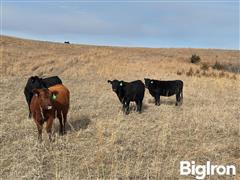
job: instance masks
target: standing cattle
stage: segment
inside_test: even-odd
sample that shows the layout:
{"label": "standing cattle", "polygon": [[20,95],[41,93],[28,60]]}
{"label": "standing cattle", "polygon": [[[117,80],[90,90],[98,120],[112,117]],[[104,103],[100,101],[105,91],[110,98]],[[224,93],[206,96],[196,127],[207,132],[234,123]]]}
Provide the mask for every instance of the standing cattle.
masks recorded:
{"label": "standing cattle", "polygon": [[148,87],[149,92],[155,99],[155,105],[160,105],[160,96],[171,96],[175,94],[176,94],[176,106],[181,102],[182,104],[183,98],[183,81],[179,80],[169,81],[162,81],[150,79],[145,78],[145,85],[147,89]]}
{"label": "standing cattle", "polygon": [[[59,120],[60,124],[60,134],[62,134],[62,136],[65,132],[65,125],[67,120],[67,116],[70,104],[70,93],[68,89],[63,85],[61,84],[57,84],[59,85],[52,86],[48,88],[53,94],[56,94],[55,99],[53,102],[53,105],[57,111],[57,116]],[[62,122],[63,119],[63,124]]]}
{"label": "standing cattle", "polygon": [[42,79],[37,76],[33,76],[28,79],[28,80],[24,90],[25,97],[29,108],[29,119],[31,116],[30,107],[30,103],[33,96],[33,89],[36,89],[47,88],[54,85],[58,84],[62,84],[62,83],[61,79],[57,76],[54,76]]}
{"label": "standing cattle", "polygon": [[123,110],[127,115],[129,112],[129,107],[130,101],[134,101],[136,103],[138,112],[141,113],[142,107],[142,103],[144,96],[145,88],[143,83],[141,80],[137,80],[132,82],[127,82],[115,80],[111,81],[112,80],[108,80],[108,84],[109,82],[112,86],[112,89],[117,95],[120,101],[123,105]]}
{"label": "standing cattle", "polygon": [[[65,86],[61,85],[51,86],[51,90],[45,88],[39,89],[34,89],[33,91],[34,95],[32,98],[30,105],[30,109],[38,129],[38,138],[41,142],[42,140],[42,130],[44,122],[46,122],[46,130],[49,136],[49,140],[51,141],[51,130],[54,118],[55,120],[55,118],[56,113],[60,123],[60,133],[62,136],[65,132],[65,124],[67,120],[67,115],[69,107],[69,98],[70,94],[68,90]],[[62,122],[62,119],[64,119],[64,122]]]}
{"label": "standing cattle", "polygon": [[30,110],[33,116],[33,117],[38,129],[38,137],[39,141],[42,141],[42,130],[44,122],[46,121],[47,125],[46,126],[46,130],[49,136],[50,141],[51,139],[51,128],[53,121],[55,118],[55,109],[53,106],[52,97],[54,97],[54,95],[47,89],[35,89],[32,91],[34,95],[31,100],[30,106]]}

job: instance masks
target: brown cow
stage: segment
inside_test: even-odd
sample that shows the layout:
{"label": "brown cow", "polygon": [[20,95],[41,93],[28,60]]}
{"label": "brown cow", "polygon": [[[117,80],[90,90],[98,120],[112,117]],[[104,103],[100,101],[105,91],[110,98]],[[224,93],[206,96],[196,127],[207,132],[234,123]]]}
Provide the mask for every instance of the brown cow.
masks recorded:
{"label": "brown cow", "polygon": [[[67,119],[67,115],[69,108],[70,97],[70,93],[68,89],[62,84],[57,84],[59,85],[52,86],[48,88],[55,96],[53,103],[53,106],[56,108],[57,112],[57,116],[59,120],[60,124],[60,134],[62,134],[62,136],[65,132],[65,126]],[[64,120],[62,124],[62,119]]]}
{"label": "brown cow", "polygon": [[46,121],[47,125],[46,126],[46,130],[49,136],[50,141],[51,139],[51,129],[53,121],[55,117],[55,109],[53,106],[52,100],[51,99],[52,93],[47,89],[34,89],[33,92],[34,96],[32,98],[30,105],[30,109],[38,129],[38,138],[41,142],[42,140],[42,130],[44,122]]}
{"label": "brown cow", "polygon": [[[44,122],[46,121],[47,125],[46,126],[46,130],[49,136],[50,141],[52,140],[51,137],[51,130],[54,118],[56,113],[60,123],[60,134],[62,135],[65,131],[65,124],[67,119],[67,115],[69,107],[69,92],[67,88],[65,86],[61,85],[57,85],[52,87],[50,88],[52,89],[34,89],[33,92],[34,95],[31,101],[30,108],[33,117],[38,129],[38,138],[41,142],[42,140],[42,130]],[[64,126],[62,123],[62,116],[64,120]]]}

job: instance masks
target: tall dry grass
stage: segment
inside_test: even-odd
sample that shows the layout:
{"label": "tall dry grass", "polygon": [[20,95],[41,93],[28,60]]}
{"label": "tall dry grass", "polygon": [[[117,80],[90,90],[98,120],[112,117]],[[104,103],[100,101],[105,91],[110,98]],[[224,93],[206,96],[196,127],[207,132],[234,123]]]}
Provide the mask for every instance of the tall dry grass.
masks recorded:
{"label": "tall dry grass", "polygon": [[[217,60],[222,63],[239,63],[239,51],[234,51],[206,49],[159,49],[137,48],[121,48],[63,44],[25,40],[3,36],[1,42],[1,76],[1,92],[0,155],[0,178],[5,179],[187,179],[179,175],[179,161],[184,160],[194,160],[198,163],[203,164],[208,160],[216,164],[233,164],[237,166],[238,173],[240,160],[239,148],[240,92],[239,75],[235,75],[237,79],[215,76],[188,76],[183,73],[180,77],[176,72],[182,70],[186,72],[191,68],[195,71],[201,67],[189,63],[189,59],[194,52],[199,55],[204,63],[214,64]],[[39,75],[44,76],[57,75],[61,77],[65,85],[71,90],[71,107],[68,119],[68,127],[67,134],[62,137],[58,135],[59,124],[56,119],[54,123],[54,142],[50,143],[45,132],[43,144],[37,142],[37,130],[33,120],[27,119],[28,112],[23,93],[23,89],[27,79],[30,75]],[[155,106],[149,94],[146,90],[142,114],[137,113],[132,110],[128,116],[122,115],[120,103],[107,82],[108,79],[121,79],[129,81],[137,79],[141,79],[145,77],[164,79],[182,79],[184,83],[184,98],[183,105],[179,107],[174,106],[175,97],[161,98],[162,103],[160,107]],[[210,179],[229,179],[225,176],[214,176]],[[186,178],[194,179],[192,175]],[[230,178],[237,179],[238,175]]]}

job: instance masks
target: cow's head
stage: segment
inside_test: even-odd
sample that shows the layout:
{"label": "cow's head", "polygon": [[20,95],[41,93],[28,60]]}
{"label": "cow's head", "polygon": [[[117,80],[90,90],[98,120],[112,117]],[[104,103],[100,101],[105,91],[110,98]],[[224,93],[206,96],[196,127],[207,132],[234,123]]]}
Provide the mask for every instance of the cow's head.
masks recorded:
{"label": "cow's head", "polygon": [[39,104],[43,110],[51,110],[53,107],[53,102],[56,98],[57,92],[50,92],[47,88],[44,88],[40,89],[35,89],[32,91],[35,97],[36,96],[37,96],[39,101]]}
{"label": "cow's head", "polygon": [[115,92],[119,91],[123,86],[124,88],[124,82],[122,81],[116,80],[110,81],[112,80],[108,80],[108,84],[109,82],[112,86],[112,90]]}
{"label": "cow's head", "polygon": [[33,76],[31,77],[30,77],[28,81],[29,83],[30,88],[32,89],[36,89],[45,88],[45,85],[41,77],[40,79],[38,76]]}
{"label": "cow's head", "polygon": [[145,83],[145,87],[148,88],[152,86],[153,86],[154,82],[154,80],[146,78],[144,78]]}

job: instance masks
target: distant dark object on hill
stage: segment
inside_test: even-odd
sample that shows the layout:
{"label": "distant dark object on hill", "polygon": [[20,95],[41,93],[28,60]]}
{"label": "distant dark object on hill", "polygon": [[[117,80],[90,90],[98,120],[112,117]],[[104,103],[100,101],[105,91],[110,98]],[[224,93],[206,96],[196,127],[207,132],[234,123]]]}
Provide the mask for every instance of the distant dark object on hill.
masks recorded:
{"label": "distant dark object on hill", "polygon": [[70,42],[68,41],[63,42],[66,44],[70,44]]}

